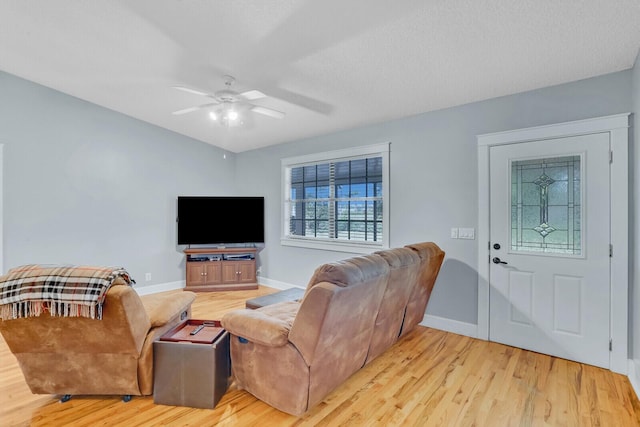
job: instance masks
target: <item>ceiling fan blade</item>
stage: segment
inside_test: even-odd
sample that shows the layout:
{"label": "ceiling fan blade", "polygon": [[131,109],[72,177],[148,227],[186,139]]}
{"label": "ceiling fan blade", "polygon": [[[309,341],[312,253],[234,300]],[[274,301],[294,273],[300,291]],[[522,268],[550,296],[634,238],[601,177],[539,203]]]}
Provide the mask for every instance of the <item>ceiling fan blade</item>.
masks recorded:
{"label": "ceiling fan blade", "polygon": [[180,86],[172,86],[172,88],[189,93],[203,96],[212,97],[214,95],[186,87]]}
{"label": "ceiling fan blade", "polygon": [[172,112],[173,115],[180,115],[188,113],[202,109],[217,105],[220,104],[217,102],[213,102],[215,103],[209,103],[198,106],[192,107]]}
{"label": "ceiling fan blade", "polygon": [[280,119],[285,117],[285,113],[272,109],[260,106],[253,105],[250,109],[254,112],[276,118]]}
{"label": "ceiling fan blade", "polygon": [[238,95],[238,96],[243,98],[247,100],[254,100],[264,98],[267,96],[265,94],[257,90],[251,90],[242,93]]}
{"label": "ceiling fan blade", "polygon": [[330,115],[334,109],[334,106],[318,99],[312,98],[299,93],[294,92],[275,86],[269,88],[270,96],[298,106],[317,113],[325,115]]}

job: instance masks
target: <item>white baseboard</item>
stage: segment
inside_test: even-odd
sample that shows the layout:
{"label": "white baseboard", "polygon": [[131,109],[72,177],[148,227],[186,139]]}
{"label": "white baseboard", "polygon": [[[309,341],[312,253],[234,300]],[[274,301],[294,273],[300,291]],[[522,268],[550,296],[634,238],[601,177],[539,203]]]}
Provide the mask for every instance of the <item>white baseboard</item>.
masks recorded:
{"label": "white baseboard", "polygon": [[[425,314],[425,315],[420,325],[442,330],[475,338],[477,338],[477,325],[432,315]],[[277,289],[283,290],[295,287],[305,289],[304,287],[259,276],[257,280],[260,284]]]}
{"label": "white baseboard", "polygon": [[183,289],[185,286],[185,281],[174,281],[160,284],[145,286],[134,286],[134,290],[140,295],[147,295],[167,291]]}
{"label": "white baseboard", "polygon": [[420,325],[449,332],[455,333],[461,335],[477,338],[477,325],[469,323],[427,314],[426,314],[425,315]]}
{"label": "white baseboard", "polygon": [[[185,288],[185,280],[178,281],[146,286],[134,286],[134,290],[140,295],[145,295],[168,291],[183,289]],[[285,290],[294,287],[305,289],[305,288],[295,285],[271,279],[265,277],[257,276],[257,282],[263,285],[281,290]]]}
{"label": "white baseboard", "polygon": [[637,361],[633,359],[628,359],[628,377],[635,393],[637,398],[640,398],[640,360]]}
{"label": "white baseboard", "polygon": [[270,287],[281,290],[285,290],[291,288],[298,288],[305,289],[307,288],[296,285],[267,278],[262,276],[257,276],[257,282],[262,285]]}
{"label": "white baseboard", "polygon": [[[450,332],[475,338],[477,337],[477,325],[437,316],[426,314],[425,315],[420,325]],[[134,286],[134,288],[139,295],[145,295],[168,291],[183,289],[185,286],[185,281],[174,281],[165,283],[147,286]],[[304,287],[285,282],[275,280],[262,276],[258,276],[256,281],[262,285],[281,290],[284,290],[295,287],[305,289]],[[634,372],[640,373],[640,367]],[[635,383],[640,383],[637,379]]]}

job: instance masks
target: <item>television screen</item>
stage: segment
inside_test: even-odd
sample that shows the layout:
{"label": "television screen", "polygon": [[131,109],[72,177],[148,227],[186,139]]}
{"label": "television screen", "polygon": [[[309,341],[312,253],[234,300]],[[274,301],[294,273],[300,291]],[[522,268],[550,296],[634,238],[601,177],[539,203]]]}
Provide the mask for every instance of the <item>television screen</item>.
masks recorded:
{"label": "television screen", "polygon": [[178,201],[178,213],[177,224],[178,244],[221,244],[244,243],[264,243],[264,197],[211,197],[179,196]]}

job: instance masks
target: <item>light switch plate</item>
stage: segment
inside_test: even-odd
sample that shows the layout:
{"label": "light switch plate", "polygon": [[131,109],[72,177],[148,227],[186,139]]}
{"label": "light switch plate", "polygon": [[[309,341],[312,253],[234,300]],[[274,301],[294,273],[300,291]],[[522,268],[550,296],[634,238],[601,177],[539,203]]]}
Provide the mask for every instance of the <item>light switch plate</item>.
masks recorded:
{"label": "light switch plate", "polygon": [[461,239],[468,239],[472,240],[475,239],[475,229],[473,228],[459,228],[458,231],[458,238]]}
{"label": "light switch plate", "polygon": [[459,232],[458,228],[451,228],[450,237],[453,239],[458,239],[459,233]]}

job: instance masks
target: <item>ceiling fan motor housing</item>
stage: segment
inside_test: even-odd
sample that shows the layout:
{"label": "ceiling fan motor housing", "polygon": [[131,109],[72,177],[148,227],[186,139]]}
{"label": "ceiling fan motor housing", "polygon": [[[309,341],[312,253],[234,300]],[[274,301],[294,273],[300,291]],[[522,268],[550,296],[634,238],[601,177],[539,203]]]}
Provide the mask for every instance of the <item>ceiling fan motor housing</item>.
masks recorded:
{"label": "ceiling fan motor housing", "polygon": [[224,89],[219,91],[215,93],[215,97],[221,101],[224,102],[235,102],[238,100],[237,97],[238,93],[234,91],[228,89]]}

